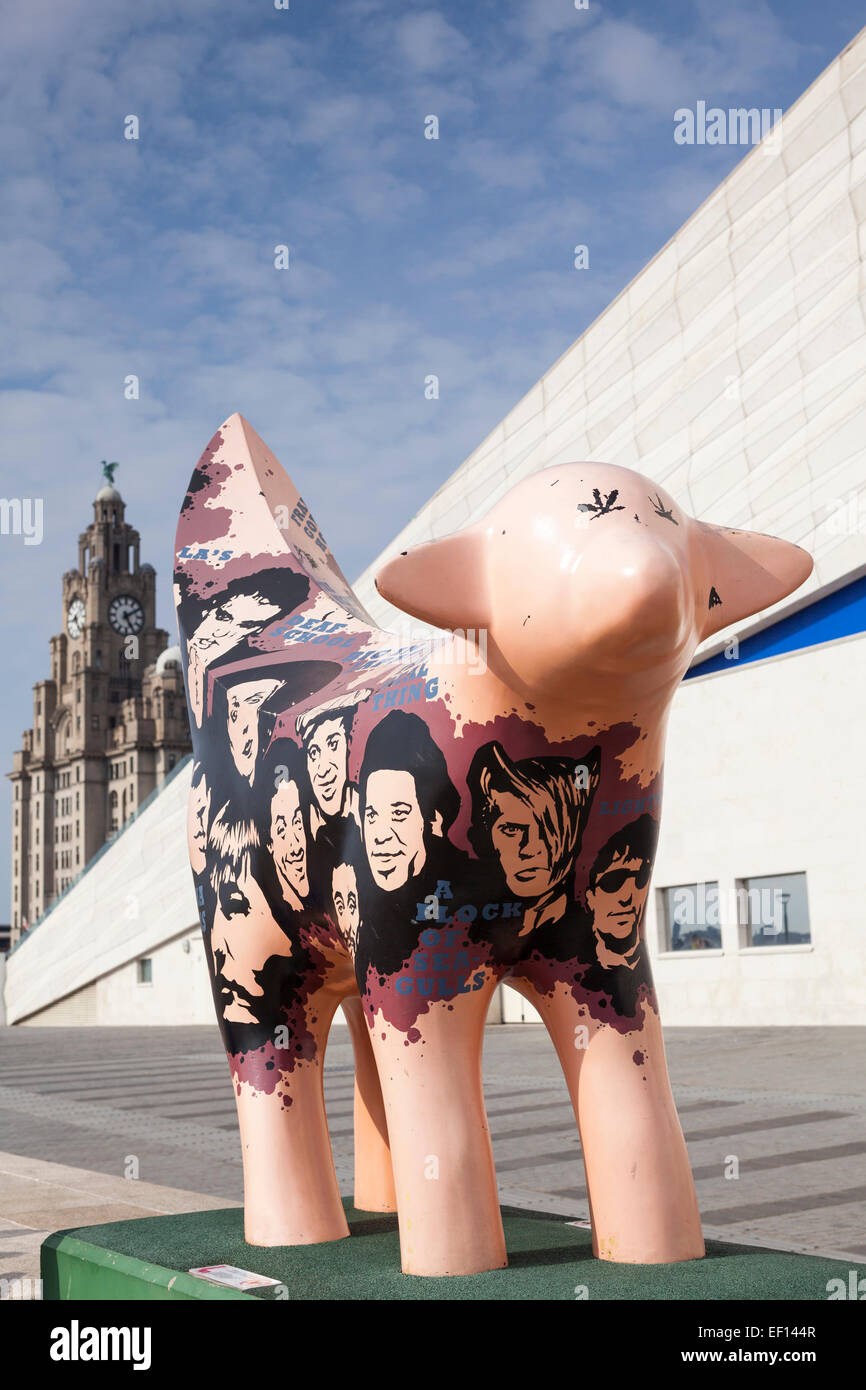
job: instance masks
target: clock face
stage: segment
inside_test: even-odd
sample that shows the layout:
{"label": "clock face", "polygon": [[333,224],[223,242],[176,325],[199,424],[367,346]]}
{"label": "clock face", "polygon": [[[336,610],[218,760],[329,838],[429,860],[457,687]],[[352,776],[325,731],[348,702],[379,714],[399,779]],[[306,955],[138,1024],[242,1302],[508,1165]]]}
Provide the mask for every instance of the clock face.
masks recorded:
{"label": "clock face", "polygon": [[70,636],[74,639],[80,636],[84,627],[86,616],[85,604],[81,598],[75,597],[69,604],[67,612],[67,627]]}
{"label": "clock face", "polygon": [[128,595],[118,595],[111,601],[108,611],[109,622],[114,631],[121,635],[139,634],[144,624],[145,618],[144,610],[139,602],[135,597]]}

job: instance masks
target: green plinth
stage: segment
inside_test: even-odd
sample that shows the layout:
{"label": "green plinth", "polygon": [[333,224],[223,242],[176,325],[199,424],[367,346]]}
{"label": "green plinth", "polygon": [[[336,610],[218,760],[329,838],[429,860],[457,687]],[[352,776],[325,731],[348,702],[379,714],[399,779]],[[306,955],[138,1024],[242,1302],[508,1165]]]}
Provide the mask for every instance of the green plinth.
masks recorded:
{"label": "green plinth", "polygon": [[[426,1278],[401,1274],[396,1216],[360,1212],[345,1202],[352,1238],[318,1245],[264,1249],[244,1243],[242,1209],[213,1210],[88,1226],[54,1233],[43,1244],[40,1256],[45,1300],[352,1300],[611,1300],[742,1299],[827,1300],[829,1279],[848,1280],[850,1263],[710,1240],[706,1259],[671,1265],[620,1265],[593,1258],[589,1230],[568,1225],[569,1217],[502,1208],[510,1267],[464,1277]],[[189,1267],[228,1263],[280,1280],[283,1289],[247,1293],[222,1289],[188,1274]]]}

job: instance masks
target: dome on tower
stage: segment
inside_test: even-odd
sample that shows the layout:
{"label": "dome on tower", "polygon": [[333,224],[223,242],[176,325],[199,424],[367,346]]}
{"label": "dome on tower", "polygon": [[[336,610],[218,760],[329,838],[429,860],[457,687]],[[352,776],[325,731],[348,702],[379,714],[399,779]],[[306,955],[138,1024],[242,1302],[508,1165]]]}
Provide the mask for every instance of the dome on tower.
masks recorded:
{"label": "dome on tower", "polygon": [[181,664],[181,654],[179,645],[175,645],[167,648],[161,652],[156,661],[156,670],[157,674],[170,669],[180,668]]}
{"label": "dome on tower", "polygon": [[105,484],[99,491],[94,500],[97,502],[123,502],[122,497],[118,490],[111,484]]}

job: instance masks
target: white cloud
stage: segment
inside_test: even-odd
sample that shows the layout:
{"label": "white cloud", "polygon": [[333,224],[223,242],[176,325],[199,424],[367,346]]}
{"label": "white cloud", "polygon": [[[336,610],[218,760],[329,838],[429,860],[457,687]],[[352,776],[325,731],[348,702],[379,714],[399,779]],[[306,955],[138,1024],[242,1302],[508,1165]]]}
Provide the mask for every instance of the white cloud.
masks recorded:
{"label": "white cloud", "polygon": [[542,156],[519,136],[510,141],[482,138],[460,141],[455,155],[451,161],[451,167],[471,175],[483,187],[494,187],[525,193],[543,184]]}
{"label": "white cloud", "polygon": [[405,16],[396,26],[396,35],[398,46],[403,58],[413,69],[423,72],[432,72],[453,64],[470,61],[470,42],[436,10],[427,10]]}

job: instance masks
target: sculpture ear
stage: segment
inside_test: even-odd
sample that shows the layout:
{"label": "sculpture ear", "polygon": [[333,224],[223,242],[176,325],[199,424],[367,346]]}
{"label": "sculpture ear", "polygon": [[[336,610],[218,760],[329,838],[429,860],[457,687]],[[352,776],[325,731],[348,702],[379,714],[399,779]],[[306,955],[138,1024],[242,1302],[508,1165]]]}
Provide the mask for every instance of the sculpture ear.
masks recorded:
{"label": "sculpture ear", "polygon": [[485,539],[478,531],[471,529],[418,546],[391,559],[378,573],[375,581],[378,592],[388,601],[404,612],[424,622],[445,629],[487,628],[489,624],[489,588],[485,557]]}
{"label": "sculpture ear", "polygon": [[798,588],[809,576],[813,567],[812,557],[802,548],[784,540],[759,533],[720,527],[697,522],[706,565],[707,585],[705,618],[700,640],[704,640],[719,630],[775,604]]}

